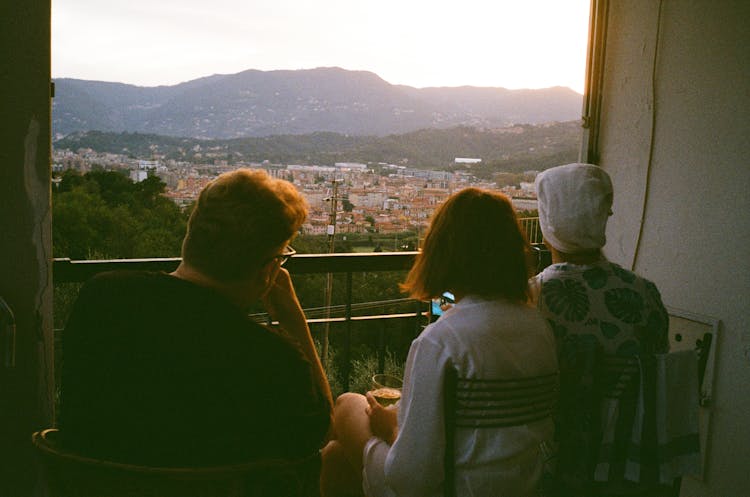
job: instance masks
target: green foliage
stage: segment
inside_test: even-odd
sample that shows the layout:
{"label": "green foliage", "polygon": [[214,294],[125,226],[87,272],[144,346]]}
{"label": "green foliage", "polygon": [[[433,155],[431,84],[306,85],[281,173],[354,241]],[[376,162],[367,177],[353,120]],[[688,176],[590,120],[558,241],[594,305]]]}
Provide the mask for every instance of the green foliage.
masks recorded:
{"label": "green foliage", "polygon": [[329,251],[328,246],[328,240],[326,235],[302,235],[292,239],[292,244],[299,254],[313,254],[328,253]]}
{"label": "green foliage", "polygon": [[181,242],[185,232],[186,216],[173,202],[163,196],[165,185],[158,177],[152,176],[141,182],[134,183],[122,173],[113,171],[92,171],[82,176],[72,171],[66,171],[62,176],[59,187],[53,190],[53,252],[55,257],[69,257],[73,259],[158,257],[174,257],[180,253]]}
{"label": "green foliage", "polygon": [[[338,352],[336,348],[329,346],[328,351],[327,360],[323,365],[334,399],[339,395],[344,392],[344,380],[340,369],[337,365],[338,356]],[[321,341],[315,340],[315,345],[319,356],[323,357]]]}
{"label": "green foliage", "polygon": [[517,173],[531,170],[542,171],[551,167],[578,161],[581,134],[579,129],[574,136],[570,136],[567,141],[556,146],[530,150],[518,152],[502,158],[489,161],[472,170],[477,177],[485,179],[494,179],[493,175],[497,172],[508,171]]}
{"label": "green foliage", "polygon": [[[467,166],[453,164],[456,157],[482,157],[482,162],[468,168],[473,175],[490,180],[494,173],[503,171],[518,172],[535,169],[541,170],[577,159],[581,136],[581,129],[578,120],[540,125],[518,125],[505,128],[476,128],[464,126],[446,129],[425,129],[409,133],[384,136],[359,136],[322,132],[300,135],[286,135],[249,138],[204,140],[193,138],[178,138],[156,135],[93,131],[72,134],[54,143],[55,149],[69,149],[90,148],[97,151],[121,154],[128,153],[141,158],[152,158],[155,149],[167,158],[200,163],[230,156],[246,162],[260,162],[267,160],[273,163],[330,164],[337,162],[389,163],[404,164],[410,167],[449,170],[462,169]],[[388,174],[389,170],[381,170],[380,174]]]}

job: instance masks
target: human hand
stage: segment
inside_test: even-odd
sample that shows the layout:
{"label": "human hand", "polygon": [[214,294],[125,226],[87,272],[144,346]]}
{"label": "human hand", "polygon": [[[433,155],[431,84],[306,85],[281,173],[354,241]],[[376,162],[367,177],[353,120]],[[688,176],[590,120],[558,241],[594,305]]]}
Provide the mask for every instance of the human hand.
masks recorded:
{"label": "human hand", "polygon": [[269,287],[261,298],[264,306],[272,320],[276,320],[286,334],[298,343],[302,352],[310,362],[312,366],[313,377],[330,406],[334,405],[329,384],[319,357],[303,311],[293,286],[289,272],[278,265],[275,269],[275,273],[271,273]]}
{"label": "human hand", "polygon": [[303,312],[292,283],[290,273],[285,269],[280,266],[276,272],[271,275],[272,280],[268,288],[261,298],[263,305],[273,320],[278,321],[281,326],[289,331],[296,327],[288,324],[299,324],[299,320],[305,321]]}
{"label": "human hand", "polygon": [[382,406],[375,398],[371,392],[367,392],[366,397],[368,404],[366,412],[369,418],[371,431],[376,436],[391,445],[393,444],[397,436],[397,411],[394,409],[389,409]]}

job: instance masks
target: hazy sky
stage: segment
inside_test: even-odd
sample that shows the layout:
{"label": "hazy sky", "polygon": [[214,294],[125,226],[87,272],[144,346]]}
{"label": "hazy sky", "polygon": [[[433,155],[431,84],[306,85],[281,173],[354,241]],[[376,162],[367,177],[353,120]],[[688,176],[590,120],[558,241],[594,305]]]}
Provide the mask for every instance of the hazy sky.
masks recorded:
{"label": "hazy sky", "polygon": [[144,86],[169,85],[213,74],[232,74],[248,69],[299,69],[329,66],[372,71],[390,83],[419,87],[473,85],[512,88],[537,88],[561,85],[583,92],[588,22],[589,0],[299,0],[52,0],[52,77],[68,77],[129,83]]}

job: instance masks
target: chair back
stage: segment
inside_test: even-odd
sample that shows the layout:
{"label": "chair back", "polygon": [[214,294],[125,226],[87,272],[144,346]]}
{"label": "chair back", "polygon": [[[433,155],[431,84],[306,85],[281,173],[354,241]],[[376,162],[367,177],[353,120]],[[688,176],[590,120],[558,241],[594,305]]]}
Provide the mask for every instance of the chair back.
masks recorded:
{"label": "chair back", "polygon": [[446,372],[444,391],[445,439],[446,445],[444,464],[444,495],[455,496],[455,437],[457,428],[482,429],[493,429],[526,425],[553,417],[558,397],[559,386],[558,373],[531,377],[507,379],[489,379],[461,378],[454,367],[449,367]]}
{"label": "chair back", "polygon": [[320,453],[316,452],[304,458],[293,460],[269,459],[221,466],[199,467],[157,467],[129,464],[99,459],[65,450],[58,444],[59,432],[55,428],[33,433],[32,442],[42,460],[50,497],[253,497],[270,496],[297,497],[319,497]]}
{"label": "chair back", "polygon": [[699,452],[697,428],[698,392],[698,356],[692,351],[665,354],[643,353],[631,356],[605,355],[600,347],[587,343],[570,342],[560,355],[561,395],[556,420],[556,437],[558,444],[556,475],[550,483],[551,495],[580,495],[599,485],[620,485],[624,482],[646,489],[672,485],[674,478],[693,470]]}
{"label": "chair back", "polygon": [[[564,486],[570,486],[577,491],[594,479],[594,474],[600,463],[607,463],[607,473],[623,474],[630,445],[630,435],[635,418],[641,377],[638,356],[616,356],[604,354],[601,346],[594,340],[564,340],[559,351],[560,380],[561,384],[555,434],[558,447],[555,478],[550,482],[551,490],[559,490]],[[608,429],[611,433],[605,434]]]}

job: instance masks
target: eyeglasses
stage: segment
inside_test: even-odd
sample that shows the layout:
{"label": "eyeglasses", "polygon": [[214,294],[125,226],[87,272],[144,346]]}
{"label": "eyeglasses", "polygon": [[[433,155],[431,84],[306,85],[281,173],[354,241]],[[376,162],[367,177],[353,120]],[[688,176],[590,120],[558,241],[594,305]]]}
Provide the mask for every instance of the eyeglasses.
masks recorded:
{"label": "eyeglasses", "polygon": [[282,253],[272,257],[270,260],[277,259],[279,260],[279,265],[282,266],[286,263],[288,259],[297,253],[295,249],[288,244],[284,249]]}

